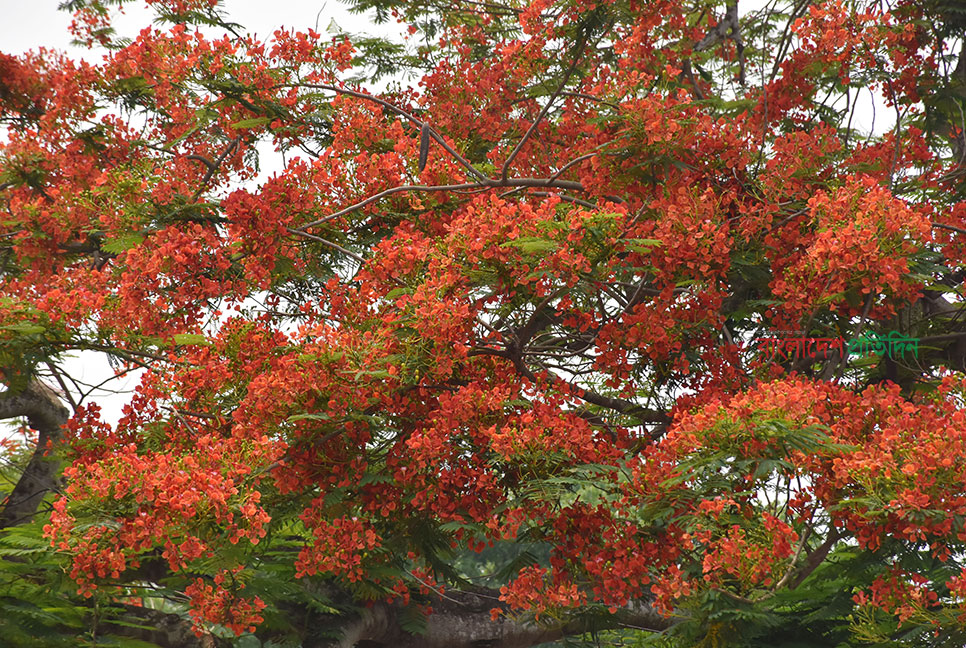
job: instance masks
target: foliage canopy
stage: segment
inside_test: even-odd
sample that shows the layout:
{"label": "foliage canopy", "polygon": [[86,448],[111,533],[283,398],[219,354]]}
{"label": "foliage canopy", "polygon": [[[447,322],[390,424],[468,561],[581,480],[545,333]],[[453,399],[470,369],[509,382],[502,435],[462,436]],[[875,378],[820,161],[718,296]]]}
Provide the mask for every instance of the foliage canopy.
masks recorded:
{"label": "foliage canopy", "polygon": [[[76,38],[106,53],[96,66],[48,50],[0,58],[0,364],[4,385],[0,418],[23,418],[37,434],[25,446],[7,441],[6,494],[0,515],[0,631],[16,645],[185,645],[189,625],[210,645],[522,646],[567,636],[662,646],[949,646],[966,641],[966,326],[962,294],[966,272],[966,60],[966,14],[958,1],[774,0],[756,8],[712,0],[355,0],[354,8],[410,25],[406,43],[286,29],[260,40],[229,20],[215,0],[148,0],[159,19],[128,42],[113,35],[107,1],[71,0]],[[109,426],[68,367],[73,351],[105,353],[119,372],[144,371],[119,423]]]}

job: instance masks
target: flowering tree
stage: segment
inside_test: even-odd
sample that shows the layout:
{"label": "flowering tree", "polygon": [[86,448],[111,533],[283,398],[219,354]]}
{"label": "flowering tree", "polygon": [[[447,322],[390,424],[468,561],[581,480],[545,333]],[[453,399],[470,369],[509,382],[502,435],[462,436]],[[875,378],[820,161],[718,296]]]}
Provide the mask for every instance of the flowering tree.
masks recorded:
{"label": "flowering tree", "polygon": [[[966,633],[966,388],[964,132],[966,128],[966,13],[954,1],[774,1],[756,9],[714,0],[356,0],[355,7],[410,26],[406,45],[284,29],[261,41],[230,22],[213,0],[149,0],[161,21],[129,42],[114,38],[103,1],[72,0],[75,36],[107,53],[96,66],[45,50],[19,57],[0,54],[0,196],[3,206],[0,296],[1,417],[23,419],[36,433],[30,446],[10,449],[9,488],[0,513],[0,547],[34,547],[8,566],[1,603],[38,627],[83,629],[92,644],[104,633],[171,645],[212,645],[249,632],[272,645],[525,646],[592,631],[664,645],[957,645]],[[121,373],[144,370],[120,422],[109,426],[69,373],[73,351],[102,352]],[[34,606],[24,582],[46,586],[61,558],[80,595],[68,613]],[[407,80],[378,93],[372,84],[387,76]],[[260,164],[280,169],[260,180]]]}

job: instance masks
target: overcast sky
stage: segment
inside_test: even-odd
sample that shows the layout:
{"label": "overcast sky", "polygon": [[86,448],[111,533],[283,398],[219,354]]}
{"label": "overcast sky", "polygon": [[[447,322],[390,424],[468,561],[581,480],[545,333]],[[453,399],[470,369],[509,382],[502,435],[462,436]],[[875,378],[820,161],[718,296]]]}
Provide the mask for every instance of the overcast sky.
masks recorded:
{"label": "overcast sky", "polygon": [[[226,0],[225,6],[230,18],[258,35],[267,36],[280,27],[313,28],[317,25],[320,30],[325,31],[333,19],[343,30],[356,33],[373,31],[373,27],[367,16],[349,14],[344,4],[338,0]],[[71,20],[70,13],[56,10],[61,0],[0,0],[0,51],[15,54],[41,46],[69,49],[77,55],[88,55],[78,48],[71,49],[68,28]],[[128,2],[114,27],[124,36],[133,36],[146,24],[149,16],[142,1]],[[387,28],[383,26],[379,31],[384,34]]]}

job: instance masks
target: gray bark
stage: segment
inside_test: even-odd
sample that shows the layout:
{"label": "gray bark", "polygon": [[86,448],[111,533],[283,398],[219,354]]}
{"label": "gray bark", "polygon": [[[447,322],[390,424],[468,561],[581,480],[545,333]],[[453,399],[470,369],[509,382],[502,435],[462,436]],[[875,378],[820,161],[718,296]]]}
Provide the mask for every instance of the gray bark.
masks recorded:
{"label": "gray bark", "polygon": [[162,648],[226,648],[230,643],[210,636],[196,637],[189,622],[177,615],[147,608],[125,605],[124,625],[111,621],[104,623],[103,629],[113,635],[129,637],[154,644]]}
{"label": "gray bark", "polygon": [[69,412],[55,392],[37,380],[31,380],[24,389],[16,392],[8,391],[0,395],[0,419],[25,417],[31,427],[38,432],[36,448],[25,470],[0,511],[0,529],[26,523],[32,519],[44,497],[57,487],[60,466],[52,452],[62,439],[62,425],[68,420]]}
{"label": "gray bark", "polygon": [[[581,634],[591,629],[577,621],[545,625],[502,615],[493,621],[490,610],[496,607],[505,610],[505,605],[497,600],[497,592],[482,589],[472,592],[448,592],[443,596],[435,596],[432,602],[433,613],[427,618],[425,630],[419,634],[406,633],[399,625],[399,606],[377,603],[357,622],[347,627],[337,648],[524,648],[559,639],[565,636]],[[632,604],[614,614],[614,626],[625,624],[646,631],[659,632],[671,626],[675,621],[663,617],[646,604]]]}

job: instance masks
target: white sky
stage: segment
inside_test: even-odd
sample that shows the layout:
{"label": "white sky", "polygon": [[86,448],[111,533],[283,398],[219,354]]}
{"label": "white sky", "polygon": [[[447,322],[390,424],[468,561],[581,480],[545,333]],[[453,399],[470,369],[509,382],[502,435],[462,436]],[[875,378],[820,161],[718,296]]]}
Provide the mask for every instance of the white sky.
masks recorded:
{"label": "white sky", "polygon": [[[280,27],[293,27],[298,29],[315,28],[317,23],[319,31],[325,31],[333,19],[343,30],[354,33],[370,32],[374,29],[368,17],[348,13],[344,4],[338,0],[226,0],[224,5],[231,20],[241,24],[249,31],[261,36],[268,36]],[[89,55],[81,49],[69,47],[71,39],[68,30],[71,19],[69,13],[56,10],[61,0],[0,0],[0,50],[9,54],[16,54],[42,46],[64,49],[78,56]],[[115,27],[122,36],[133,36],[145,25],[149,15],[142,1],[124,4],[124,12],[115,23]],[[385,33],[388,26],[380,26],[379,33]]]}

